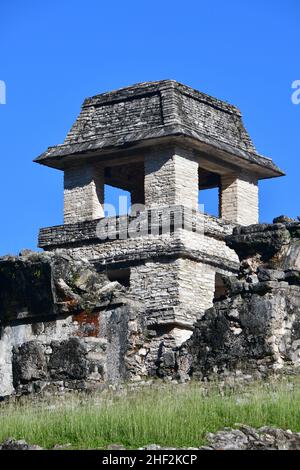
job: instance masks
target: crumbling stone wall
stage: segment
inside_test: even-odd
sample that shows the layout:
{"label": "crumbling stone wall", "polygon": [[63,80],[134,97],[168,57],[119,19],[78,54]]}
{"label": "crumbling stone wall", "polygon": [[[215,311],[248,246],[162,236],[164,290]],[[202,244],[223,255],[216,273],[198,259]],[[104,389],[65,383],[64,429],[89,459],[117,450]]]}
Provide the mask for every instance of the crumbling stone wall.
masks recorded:
{"label": "crumbling stone wall", "polygon": [[144,309],[144,304],[140,303],[130,290],[117,282],[110,282],[105,273],[97,270],[89,261],[66,252],[41,253],[25,252],[19,257],[4,257],[0,259],[0,397],[15,394],[26,394],[34,392],[52,392],[72,390],[88,390],[105,386],[110,383],[133,380],[141,380],[151,377],[165,376],[167,371],[175,368],[174,348],[188,338],[186,330],[171,324],[166,326],[148,324]]}
{"label": "crumbling stone wall", "polygon": [[137,362],[140,357],[135,345],[135,337],[143,333],[143,320],[140,307],[128,294],[125,288],[116,282],[110,282],[103,273],[98,273],[92,265],[86,261],[66,254],[50,253],[39,254],[30,252],[18,257],[4,257],[0,261],[0,397],[14,393],[26,393],[48,389],[84,389],[98,387],[105,383],[128,380],[135,372],[127,369],[126,360],[128,354]]}
{"label": "crumbling stone wall", "polygon": [[181,376],[189,375],[202,378],[223,374],[261,376],[280,371],[296,371],[300,364],[300,223],[285,217],[274,219],[275,224],[264,224],[235,228],[232,235],[227,237],[227,244],[236,250],[241,260],[241,264],[238,277],[226,278],[227,290],[226,298],[216,303],[196,322],[193,335],[182,347],[179,352],[177,367]]}
{"label": "crumbling stone wall", "polygon": [[[142,287],[140,300],[134,290],[142,276],[142,264],[132,267],[132,275],[136,276],[134,289],[109,280],[103,270],[80,257],[63,250],[49,253],[24,253],[19,257],[5,257],[0,260],[0,396],[35,392],[43,390],[77,390],[99,388],[110,382],[145,379],[151,377],[186,379],[190,377],[207,378],[217,375],[226,375],[259,377],[279,371],[295,372],[300,365],[300,223],[283,217],[273,223],[234,228],[233,235],[226,236],[227,248],[236,250],[241,261],[238,276],[222,276],[226,289],[221,300],[215,301],[214,306],[204,312],[205,306],[200,303],[204,297],[200,290],[206,288],[205,297],[209,302],[205,278],[195,278],[200,288],[185,298],[185,311],[181,306],[182,318],[177,311],[176,317],[158,290],[166,278],[163,270],[157,280],[157,291],[152,284],[148,290]],[[184,258],[177,258],[178,285],[187,291],[188,276],[194,277],[199,270],[199,262]],[[162,305],[149,317],[141,298],[147,291],[155,303],[158,295]],[[216,271],[214,267],[207,264],[203,267],[202,274],[207,269],[207,287]],[[192,310],[198,318],[193,328],[185,323]],[[175,273],[173,265],[170,273]]]}

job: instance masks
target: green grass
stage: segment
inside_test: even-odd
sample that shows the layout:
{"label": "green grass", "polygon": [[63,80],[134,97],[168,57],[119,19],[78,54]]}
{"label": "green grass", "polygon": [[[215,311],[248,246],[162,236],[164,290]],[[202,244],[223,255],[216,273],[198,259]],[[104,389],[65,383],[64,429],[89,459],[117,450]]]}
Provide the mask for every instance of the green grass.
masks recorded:
{"label": "green grass", "polygon": [[3,403],[0,407],[0,442],[9,437],[23,439],[32,444],[37,444],[50,449],[56,444],[71,443],[73,448],[104,448],[111,443],[120,443],[129,448],[135,448],[151,443],[175,447],[198,446],[204,443],[207,432],[214,432],[226,426],[234,426],[237,422],[257,427],[269,425],[300,432],[300,380],[295,378],[287,380],[273,381],[266,383],[255,383],[251,385],[220,388],[217,384],[204,385],[200,383],[193,383],[185,385],[174,385],[156,384],[134,390],[128,388],[118,391],[106,391],[90,395],[69,395],[59,398],[32,400],[27,399],[11,403]]}

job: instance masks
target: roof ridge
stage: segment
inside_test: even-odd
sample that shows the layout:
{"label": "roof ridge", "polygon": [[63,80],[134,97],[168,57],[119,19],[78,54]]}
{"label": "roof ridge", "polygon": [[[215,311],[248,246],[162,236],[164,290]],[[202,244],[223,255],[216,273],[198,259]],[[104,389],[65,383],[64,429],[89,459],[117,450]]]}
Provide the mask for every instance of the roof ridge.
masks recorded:
{"label": "roof ridge", "polygon": [[[82,108],[96,105],[97,104],[103,104],[104,101],[108,102],[127,99],[135,99],[135,97],[148,91],[148,93],[158,91],[165,86],[165,87],[176,88],[182,93],[182,92],[187,94],[198,100],[202,100],[212,106],[215,106],[224,111],[231,112],[240,116],[241,116],[241,112],[238,107],[225,100],[222,100],[183,83],[173,79],[162,79],[164,80],[142,82],[101,93],[88,97],[83,101]],[[131,91],[136,92],[124,97],[124,94]],[[96,100],[100,103],[95,103]]]}

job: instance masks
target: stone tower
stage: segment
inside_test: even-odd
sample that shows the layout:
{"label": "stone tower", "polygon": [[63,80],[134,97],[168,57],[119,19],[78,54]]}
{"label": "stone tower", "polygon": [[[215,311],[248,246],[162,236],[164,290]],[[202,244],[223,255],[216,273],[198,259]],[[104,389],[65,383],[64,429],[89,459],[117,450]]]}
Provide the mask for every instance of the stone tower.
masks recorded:
{"label": "stone tower", "polygon": [[[258,223],[258,180],[284,175],[282,171],[269,159],[258,154],[242,122],[239,110],[233,106],[172,80],[165,80],[140,84],[85,99],[81,112],[62,145],[51,147],[34,161],[64,171],[64,225],[40,229],[39,246],[45,250],[69,250],[93,261],[97,269],[106,271],[110,279],[123,283],[144,306],[146,322],[159,333],[172,332],[178,344],[189,336],[197,316],[212,305],[213,299],[221,297],[224,288],[221,276],[235,274],[239,268],[236,253],[226,246],[224,239],[236,224],[249,225]],[[127,190],[131,195],[131,204],[139,204],[138,209],[113,221],[104,216],[104,184]],[[198,211],[199,190],[219,187],[219,217],[213,217]]]}

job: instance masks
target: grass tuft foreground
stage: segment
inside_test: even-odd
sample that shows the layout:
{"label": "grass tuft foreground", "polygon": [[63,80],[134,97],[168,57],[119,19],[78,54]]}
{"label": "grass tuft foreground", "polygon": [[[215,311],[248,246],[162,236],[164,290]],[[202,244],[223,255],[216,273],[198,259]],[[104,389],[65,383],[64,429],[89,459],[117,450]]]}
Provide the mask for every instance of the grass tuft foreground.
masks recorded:
{"label": "grass tuft foreground", "polygon": [[285,380],[254,383],[250,385],[227,386],[215,384],[190,383],[183,385],[170,385],[156,383],[133,390],[127,387],[117,391],[108,390],[90,395],[67,395],[63,397],[19,400],[18,402],[2,403],[0,407],[0,443],[9,437],[24,439],[30,444],[35,444],[51,449],[54,445],[70,443],[76,449],[105,448],[110,444],[119,443],[129,448],[137,448],[150,443],[175,447],[199,446],[205,443],[205,435],[209,432],[215,432],[227,426],[232,428],[237,422],[256,427],[267,425],[300,432],[300,380],[296,378]]}

